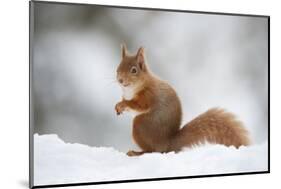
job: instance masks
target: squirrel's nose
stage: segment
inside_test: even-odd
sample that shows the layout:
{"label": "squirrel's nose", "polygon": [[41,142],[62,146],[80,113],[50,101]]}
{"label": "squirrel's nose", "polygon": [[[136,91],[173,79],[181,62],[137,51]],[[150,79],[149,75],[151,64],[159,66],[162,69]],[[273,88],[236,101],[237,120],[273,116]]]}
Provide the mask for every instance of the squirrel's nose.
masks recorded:
{"label": "squirrel's nose", "polygon": [[118,79],[119,83],[122,84],[123,83],[123,79],[119,78],[121,79]]}

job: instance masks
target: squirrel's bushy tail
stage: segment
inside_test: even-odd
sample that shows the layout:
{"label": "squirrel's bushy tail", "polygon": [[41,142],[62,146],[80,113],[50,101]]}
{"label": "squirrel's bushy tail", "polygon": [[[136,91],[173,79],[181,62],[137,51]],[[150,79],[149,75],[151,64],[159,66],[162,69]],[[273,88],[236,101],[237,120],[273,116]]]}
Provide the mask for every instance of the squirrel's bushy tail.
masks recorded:
{"label": "squirrel's bushy tail", "polygon": [[228,146],[234,146],[238,149],[241,145],[246,146],[250,144],[250,141],[248,135],[248,131],[244,127],[242,123],[236,119],[234,115],[219,108],[213,108],[195,118],[195,119],[186,124],[176,135],[171,144],[171,148],[177,151],[184,147],[190,147],[202,144],[206,142],[210,143],[221,144]]}

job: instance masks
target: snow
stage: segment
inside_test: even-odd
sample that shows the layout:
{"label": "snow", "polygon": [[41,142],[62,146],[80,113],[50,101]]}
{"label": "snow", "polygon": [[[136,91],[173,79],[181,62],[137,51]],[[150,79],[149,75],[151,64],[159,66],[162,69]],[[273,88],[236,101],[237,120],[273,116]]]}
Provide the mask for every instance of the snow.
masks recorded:
{"label": "snow", "polygon": [[214,145],[208,144],[190,149],[186,149],[179,153],[170,152],[166,154],[154,153],[144,155],[136,157],[129,157],[124,153],[108,147],[91,147],[86,145],[66,143],[60,139],[57,135],[42,135],[34,134],[34,182],[35,186],[40,185],[91,182],[137,179],[169,177],[216,174],[261,171],[267,171],[267,157],[268,151],[266,142],[261,144],[244,147],[237,149],[233,147],[227,147],[220,145]]}

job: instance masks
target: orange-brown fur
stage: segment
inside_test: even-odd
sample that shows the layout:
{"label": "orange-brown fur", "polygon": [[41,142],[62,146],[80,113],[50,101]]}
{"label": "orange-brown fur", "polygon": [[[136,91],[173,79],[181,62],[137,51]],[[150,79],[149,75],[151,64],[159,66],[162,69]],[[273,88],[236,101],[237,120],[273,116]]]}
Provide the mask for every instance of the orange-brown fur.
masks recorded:
{"label": "orange-brown fur", "polygon": [[206,142],[219,144],[223,144],[227,146],[231,146],[232,145],[238,148],[243,145],[246,146],[250,144],[247,130],[243,126],[242,122],[236,120],[234,115],[219,108],[213,108],[202,114],[197,117],[185,125],[175,136],[171,144],[171,150],[178,151],[184,147],[190,147],[201,144]]}
{"label": "orange-brown fur", "polygon": [[[122,47],[122,60],[117,70],[117,78],[124,91],[124,95],[122,101],[116,104],[115,108],[118,115],[127,110],[133,110],[139,113],[133,120],[133,130],[132,134],[134,140],[142,150],[141,152],[131,151],[127,153],[130,156],[139,155],[150,152],[160,152],[179,151],[184,147],[189,147],[200,144],[205,142],[223,144],[227,146],[233,145],[237,148],[242,145],[249,145],[249,140],[247,131],[240,122],[235,119],[234,115],[218,108],[211,109],[197,117],[182,128],[180,128],[182,116],[181,103],[174,89],[166,82],[161,80],[150,71],[146,63],[144,55],[144,49],[140,48],[136,55],[128,55],[125,46]],[[125,96],[125,93],[132,93],[131,97]]]}

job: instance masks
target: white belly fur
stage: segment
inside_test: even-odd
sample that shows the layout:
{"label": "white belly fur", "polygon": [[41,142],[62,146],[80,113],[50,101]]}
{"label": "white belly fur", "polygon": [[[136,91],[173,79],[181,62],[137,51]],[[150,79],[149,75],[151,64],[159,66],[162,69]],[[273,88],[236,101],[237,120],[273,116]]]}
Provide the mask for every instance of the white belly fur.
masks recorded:
{"label": "white belly fur", "polygon": [[132,87],[122,87],[123,94],[123,98],[126,100],[132,100],[135,95],[135,89]]}
{"label": "white belly fur", "polygon": [[[131,100],[133,99],[135,95],[135,91],[137,91],[132,87],[122,87],[123,94],[123,98],[126,100]],[[127,108],[124,110],[128,112],[134,117],[142,113],[143,112],[139,112],[129,108]]]}

